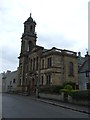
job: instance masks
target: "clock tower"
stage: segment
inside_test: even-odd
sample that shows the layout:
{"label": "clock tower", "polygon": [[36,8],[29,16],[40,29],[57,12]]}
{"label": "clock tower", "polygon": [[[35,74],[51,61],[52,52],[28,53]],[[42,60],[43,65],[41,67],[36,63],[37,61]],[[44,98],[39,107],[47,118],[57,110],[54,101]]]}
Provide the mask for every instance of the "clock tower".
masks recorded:
{"label": "clock tower", "polygon": [[18,73],[19,82],[18,84],[22,89],[24,84],[24,86],[27,85],[28,81],[28,72],[29,66],[28,62],[29,64],[28,60],[29,62],[28,56],[31,52],[34,47],[36,46],[36,42],[37,36],[35,32],[36,23],[33,19],[31,15],[31,14],[30,12],[30,16],[24,23],[24,33],[22,35],[21,40],[22,38],[21,43],[21,50],[19,58],[18,56],[19,60],[19,69],[18,67],[19,75]]}
{"label": "clock tower", "polygon": [[37,36],[35,32],[35,29],[36,23],[31,16],[31,12],[30,15],[30,16],[24,23],[24,33],[22,35],[21,40],[22,38],[21,49],[21,54],[24,54],[26,52],[31,52],[31,51],[36,44],[36,40]]}

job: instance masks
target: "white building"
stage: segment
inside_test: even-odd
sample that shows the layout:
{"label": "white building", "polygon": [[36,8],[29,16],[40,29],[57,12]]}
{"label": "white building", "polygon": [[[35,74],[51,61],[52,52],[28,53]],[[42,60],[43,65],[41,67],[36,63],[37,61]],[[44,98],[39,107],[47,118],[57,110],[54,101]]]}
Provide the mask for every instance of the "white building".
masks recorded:
{"label": "white building", "polygon": [[90,89],[90,55],[88,55],[88,52],[86,56],[85,54],[85,60],[79,70],[79,89],[81,90],[85,90]]}
{"label": "white building", "polygon": [[6,73],[2,73],[2,92],[5,92],[16,91],[17,89],[18,76],[18,72],[16,71],[10,72],[12,71],[7,71]]}
{"label": "white building", "polygon": [[2,74],[0,74],[0,93],[2,93]]}

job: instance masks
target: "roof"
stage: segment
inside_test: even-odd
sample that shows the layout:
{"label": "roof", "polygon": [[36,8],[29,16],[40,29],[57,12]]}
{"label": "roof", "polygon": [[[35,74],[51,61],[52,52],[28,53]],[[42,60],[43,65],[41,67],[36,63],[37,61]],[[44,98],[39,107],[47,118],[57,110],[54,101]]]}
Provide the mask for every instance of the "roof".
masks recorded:
{"label": "roof", "polygon": [[36,23],[33,19],[31,15],[31,14],[30,12],[30,17],[23,23],[26,24],[24,23],[29,23],[33,22],[35,25]]}
{"label": "roof", "polygon": [[35,52],[41,49],[44,49],[44,47],[36,45],[35,45],[31,52],[29,53]]}
{"label": "roof", "polygon": [[79,70],[79,73],[87,71],[90,71],[90,59],[85,58],[85,60]]}
{"label": "roof", "polygon": [[49,54],[52,53],[50,54],[55,53],[60,55],[61,53],[62,55],[75,56],[76,58],[77,54],[77,53],[69,50],[65,50],[64,48],[64,50],[53,47],[50,49],[44,49],[43,51],[43,55]]}

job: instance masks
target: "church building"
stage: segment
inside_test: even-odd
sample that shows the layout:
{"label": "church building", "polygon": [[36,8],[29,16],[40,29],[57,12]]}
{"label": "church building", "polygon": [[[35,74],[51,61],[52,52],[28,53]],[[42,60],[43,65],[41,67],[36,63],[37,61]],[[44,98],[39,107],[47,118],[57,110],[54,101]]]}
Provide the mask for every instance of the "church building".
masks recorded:
{"label": "church building", "polygon": [[21,40],[21,50],[19,58],[18,76],[18,88],[23,92],[27,91],[32,93],[35,92],[36,88],[41,86],[48,85],[63,85],[63,83],[68,82],[73,82],[74,84],[78,83],[78,64],[77,53],[69,50],[64,50],[53,47],[50,49],[46,49],[43,47],[36,44],[37,40],[37,35],[35,31],[36,23],[33,19],[30,13],[30,17],[24,22],[24,32],[22,35]]}

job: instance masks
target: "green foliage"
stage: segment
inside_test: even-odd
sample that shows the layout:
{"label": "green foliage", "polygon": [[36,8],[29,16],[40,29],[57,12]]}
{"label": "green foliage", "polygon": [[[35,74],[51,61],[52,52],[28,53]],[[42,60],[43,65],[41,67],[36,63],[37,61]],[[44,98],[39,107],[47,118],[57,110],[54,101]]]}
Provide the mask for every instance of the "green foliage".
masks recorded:
{"label": "green foliage", "polygon": [[71,85],[67,84],[68,85],[64,86],[64,90],[65,89],[69,91],[73,90],[73,87]]}
{"label": "green foliage", "polygon": [[73,88],[71,84],[73,84],[71,82],[69,83],[64,83],[63,85],[63,89],[60,89],[59,92],[60,95],[63,91],[64,93],[64,94],[68,95],[68,94],[72,89],[73,91]]}
{"label": "green foliage", "polygon": [[69,94],[73,99],[78,100],[89,100],[90,98],[89,99],[90,94],[90,90],[72,90]]}
{"label": "green foliage", "polygon": [[40,92],[43,93],[49,93],[54,94],[52,93],[59,94],[59,90],[62,89],[62,86],[54,85],[50,86],[44,86],[40,87]]}
{"label": "green foliage", "polygon": [[60,88],[59,93],[65,92],[63,93],[67,94],[69,93],[69,90],[67,89],[61,89]]}
{"label": "green foliage", "polygon": [[[67,84],[67,82],[62,85],[64,86],[56,85],[51,85],[53,86],[50,85],[46,86],[48,85],[42,86],[40,88],[40,92],[43,93],[57,94],[60,94],[62,92],[60,90],[64,88],[65,86],[69,85],[69,87],[66,87],[70,90],[75,88],[75,87],[73,82],[68,82]],[[65,87],[65,89],[66,89],[66,88]]]}
{"label": "green foliage", "polygon": [[75,83],[71,82],[66,82],[63,84],[63,88],[67,85],[71,85],[74,91],[75,89]]}

